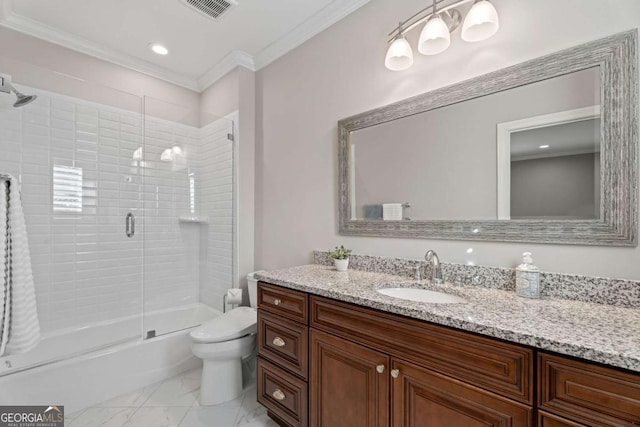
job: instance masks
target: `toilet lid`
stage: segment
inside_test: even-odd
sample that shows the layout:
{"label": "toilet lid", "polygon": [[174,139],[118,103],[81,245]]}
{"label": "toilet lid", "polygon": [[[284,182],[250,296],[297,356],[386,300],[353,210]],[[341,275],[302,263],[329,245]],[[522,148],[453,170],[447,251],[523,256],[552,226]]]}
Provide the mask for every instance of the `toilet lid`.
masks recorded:
{"label": "toilet lid", "polygon": [[189,334],[194,341],[204,343],[211,343],[227,341],[257,332],[257,309],[249,307],[238,307],[230,311],[204,323]]}

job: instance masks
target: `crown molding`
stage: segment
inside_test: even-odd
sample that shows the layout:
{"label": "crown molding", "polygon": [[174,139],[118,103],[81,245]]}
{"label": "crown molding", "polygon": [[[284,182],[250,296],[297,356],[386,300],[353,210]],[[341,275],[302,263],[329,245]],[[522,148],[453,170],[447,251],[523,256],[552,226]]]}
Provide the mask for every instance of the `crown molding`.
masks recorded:
{"label": "crown molding", "polygon": [[334,0],[334,1],[299,25],[280,39],[265,48],[254,57],[254,61],[256,70],[263,68],[282,56],[331,26],[366,4],[371,0]]}
{"label": "crown molding", "polygon": [[212,85],[238,66],[244,67],[252,71],[256,71],[253,57],[249,54],[243,51],[235,50],[228,54],[220,61],[198,79],[198,86],[200,91],[203,91],[207,88]]}
{"label": "crown molding", "polygon": [[213,84],[235,68],[241,66],[253,71],[261,69],[326,29],[369,2],[371,0],[335,0],[278,40],[271,44],[254,56],[239,50],[232,51],[199,78],[194,79],[121,52],[57,29],[40,22],[11,12],[11,0],[0,0],[0,25],[5,27],[64,47],[109,62],[125,67],[197,92],[201,92]]}
{"label": "crown molding", "polygon": [[13,13],[5,18],[0,24],[5,27],[85,54],[103,60],[128,68],[194,91],[200,91],[197,81],[178,73],[166,69],[137,58],[106,47],[63,31],[54,28],[35,20]]}

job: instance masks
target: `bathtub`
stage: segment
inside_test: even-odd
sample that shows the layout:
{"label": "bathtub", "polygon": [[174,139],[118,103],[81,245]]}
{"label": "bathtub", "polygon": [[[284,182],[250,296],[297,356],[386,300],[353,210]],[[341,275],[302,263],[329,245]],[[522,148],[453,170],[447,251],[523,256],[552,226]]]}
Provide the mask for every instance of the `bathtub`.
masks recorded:
{"label": "bathtub", "polygon": [[[186,306],[148,313],[142,323],[140,316],[128,317],[75,330],[58,332],[44,336],[37,348],[26,354],[0,358],[0,405],[64,405],[66,413],[72,413],[120,395],[171,377],[201,365],[201,361],[191,354],[189,332],[196,325],[217,316],[221,313],[203,304],[192,304]],[[152,330],[156,332],[156,338],[144,340],[140,338]]]}

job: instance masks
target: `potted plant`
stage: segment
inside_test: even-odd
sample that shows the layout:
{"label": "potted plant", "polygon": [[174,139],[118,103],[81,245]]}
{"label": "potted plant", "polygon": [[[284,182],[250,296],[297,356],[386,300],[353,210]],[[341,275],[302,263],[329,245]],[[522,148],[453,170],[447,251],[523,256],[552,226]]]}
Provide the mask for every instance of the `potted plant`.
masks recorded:
{"label": "potted plant", "polygon": [[351,253],[351,249],[347,249],[342,245],[339,247],[335,246],[335,249],[329,251],[329,256],[334,259],[334,263],[336,270],[340,271],[344,271],[348,270],[349,256]]}

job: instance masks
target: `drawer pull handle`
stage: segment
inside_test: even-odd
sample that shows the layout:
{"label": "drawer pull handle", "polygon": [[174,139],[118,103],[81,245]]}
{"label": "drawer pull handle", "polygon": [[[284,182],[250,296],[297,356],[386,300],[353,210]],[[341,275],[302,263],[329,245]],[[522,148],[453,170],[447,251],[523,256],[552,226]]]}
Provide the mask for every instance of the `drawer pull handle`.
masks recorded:
{"label": "drawer pull handle", "polygon": [[281,337],[275,337],[273,340],[273,345],[277,346],[278,347],[284,347],[286,343],[285,342]]}
{"label": "drawer pull handle", "polygon": [[280,299],[276,298],[274,301],[274,305],[278,306],[283,302]]}
{"label": "drawer pull handle", "polygon": [[379,373],[383,373],[385,369],[385,366],[382,364],[376,366],[376,371]]}
{"label": "drawer pull handle", "polygon": [[272,395],[276,400],[280,401],[284,400],[286,396],[285,395],[280,389],[277,389],[273,391]]}
{"label": "drawer pull handle", "polygon": [[394,378],[398,378],[400,373],[399,369],[394,369],[392,370],[391,371],[391,376]]}

